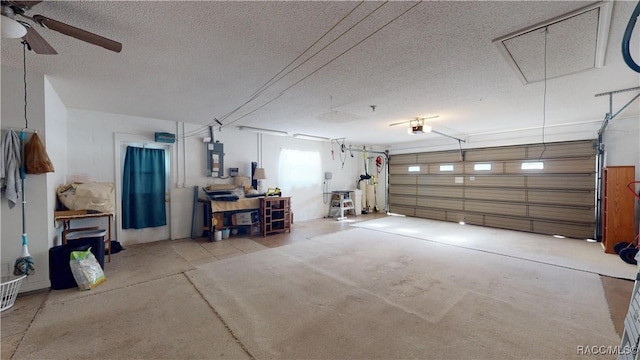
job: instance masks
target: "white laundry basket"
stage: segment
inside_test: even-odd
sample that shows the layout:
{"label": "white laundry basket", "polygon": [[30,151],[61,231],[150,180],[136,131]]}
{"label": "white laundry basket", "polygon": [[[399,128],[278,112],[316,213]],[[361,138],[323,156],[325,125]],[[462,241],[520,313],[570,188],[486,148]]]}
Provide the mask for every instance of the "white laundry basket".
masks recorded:
{"label": "white laundry basket", "polygon": [[0,311],[4,311],[12,307],[14,304],[20,288],[20,286],[26,275],[15,277],[2,277],[2,282],[0,286],[0,294],[1,304]]}

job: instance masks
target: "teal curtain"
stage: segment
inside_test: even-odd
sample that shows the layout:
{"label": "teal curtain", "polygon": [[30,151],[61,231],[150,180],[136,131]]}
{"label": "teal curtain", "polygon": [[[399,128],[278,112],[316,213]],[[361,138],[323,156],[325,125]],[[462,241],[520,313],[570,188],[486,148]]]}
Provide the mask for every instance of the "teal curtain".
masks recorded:
{"label": "teal curtain", "polygon": [[139,229],[166,225],[165,191],[166,187],[165,180],[165,153],[163,149],[151,149],[128,146],[126,154],[123,175],[122,213],[123,229]]}

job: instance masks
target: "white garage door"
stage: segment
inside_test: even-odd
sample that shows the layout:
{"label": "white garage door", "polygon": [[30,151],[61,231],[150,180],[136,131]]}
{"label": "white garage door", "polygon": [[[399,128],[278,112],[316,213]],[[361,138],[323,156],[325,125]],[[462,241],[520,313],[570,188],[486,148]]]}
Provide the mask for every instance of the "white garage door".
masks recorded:
{"label": "white garage door", "polygon": [[594,140],[475,149],[465,150],[463,162],[459,151],[452,151],[391,155],[389,162],[389,205],[390,212],[424,218],[457,222],[545,234],[555,234],[578,238],[593,238],[595,226],[595,195],[596,177]]}

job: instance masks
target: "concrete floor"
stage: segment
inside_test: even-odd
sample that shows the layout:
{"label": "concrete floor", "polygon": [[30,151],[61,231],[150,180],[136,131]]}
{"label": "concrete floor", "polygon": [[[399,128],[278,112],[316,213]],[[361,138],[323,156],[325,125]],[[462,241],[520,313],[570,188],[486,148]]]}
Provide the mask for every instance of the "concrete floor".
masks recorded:
{"label": "concrete floor", "polygon": [[[216,242],[209,242],[207,238],[184,239],[129,246],[119,254],[113,254],[111,263],[105,263],[105,274],[107,281],[91,291],[80,292],[76,289],[58,290],[43,290],[19,294],[14,307],[1,313],[1,359],[8,359],[12,358],[36,315],[47,306],[60,306],[93,295],[101,294],[169,277],[193,269],[199,265],[249,253],[306,240],[316,236],[348,229],[351,223],[387,216],[383,213],[373,213],[355,217],[350,215],[346,221],[337,221],[333,219],[320,219],[294,223],[290,233],[274,234],[266,237],[258,236],[234,237]],[[28,354],[15,354],[23,357],[29,358]]]}
{"label": "concrete floor", "polygon": [[[139,322],[146,326],[149,317],[162,316],[174,309],[189,306],[196,317],[215,310],[207,307],[196,294],[189,295],[190,285],[183,276],[185,272],[207,263],[306,240],[321,235],[348,229],[353,222],[387,216],[381,212],[354,217],[350,216],[347,221],[336,221],[332,218],[293,223],[291,232],[267,236],[232,237],[218,242],[208,242],[205,238],[167,241],[131,246],[119,253],[112,256],[112,261],[105,266],[106,282],[92,290],[83,292],[76,289],[58,290],[44,290],[20,295],[14,307],[1,314],[1,358],[69,358],[63,354],[49,355],[46,342],[39,348],[17,349],[29,331],[31,336],[39,335],[54,342],[57,337],[49,334],[54,329],[31,327],[35,315],[50,317],[54,321],[64,321],[55,317],[56,313],[70,314],[68,307],[73,306],[85,310],[80,313],[105,311],[101,316],[110,317],[122,316],[121,322],[131,322],[126,330],[135,333]],[[603,284],[613,321],[620,334],[622,330],[622,320],[626,314],[633,282],[619,279],[605,278]],[[225,333],[217,338],[211,349],[201,349],[209,355],[214,347],[221,358],[244,358],[247,354],[231,332],[225,330],[225,324],[219,321],[197,331],[204,333]],[[152,295],[164,299],[165,293],[152,294],[154,290],[163,286],[182,290],[173,297],[158,302],[155,310],[142,309],[133,318],[128,309],[116,307],[110,302],[114,299],[130,298],[134,303],[136,298]],[[118,353],[111,349],[97,349],[94,357],[87,353],[87,358],[119,358],[126,357],[127,352]],[[155,354],[162,358],[163,348],[155,349],[151,343],[148,349],[141,349],[139,353]],[[171,329],[165,336],[180,336],[189,329]],[[200,358],[203,353],[185,352],[185,357]],[[74,336],[72,332],[65,334],[67,339]],[[103,336],[119,336],[122,334],[103,334]],[[191,348],[184,351],[197,351]]]}

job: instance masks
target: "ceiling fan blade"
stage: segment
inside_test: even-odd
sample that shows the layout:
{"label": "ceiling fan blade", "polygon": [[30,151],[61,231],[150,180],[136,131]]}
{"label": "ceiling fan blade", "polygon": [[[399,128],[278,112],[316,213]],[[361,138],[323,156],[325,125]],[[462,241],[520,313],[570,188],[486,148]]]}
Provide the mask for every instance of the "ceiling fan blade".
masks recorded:
{"label": "ceiling fan blade", "polygon": [[36,54],[49,55],[53,55],[57,54],[56,50],[43,38],[30,26],[28,24],[22,23],[26,27],[27,31],[26,35],[22,37],[22,38]]}
{"label": "ceiling fan blade", "polygon": [[34,15],[32,20],[47,28],[61,33],[92,44],[103,47],[106,49],[119,53],[122,48],[122,44],[120,43],[92,33],[75,27],[40,15]]}

